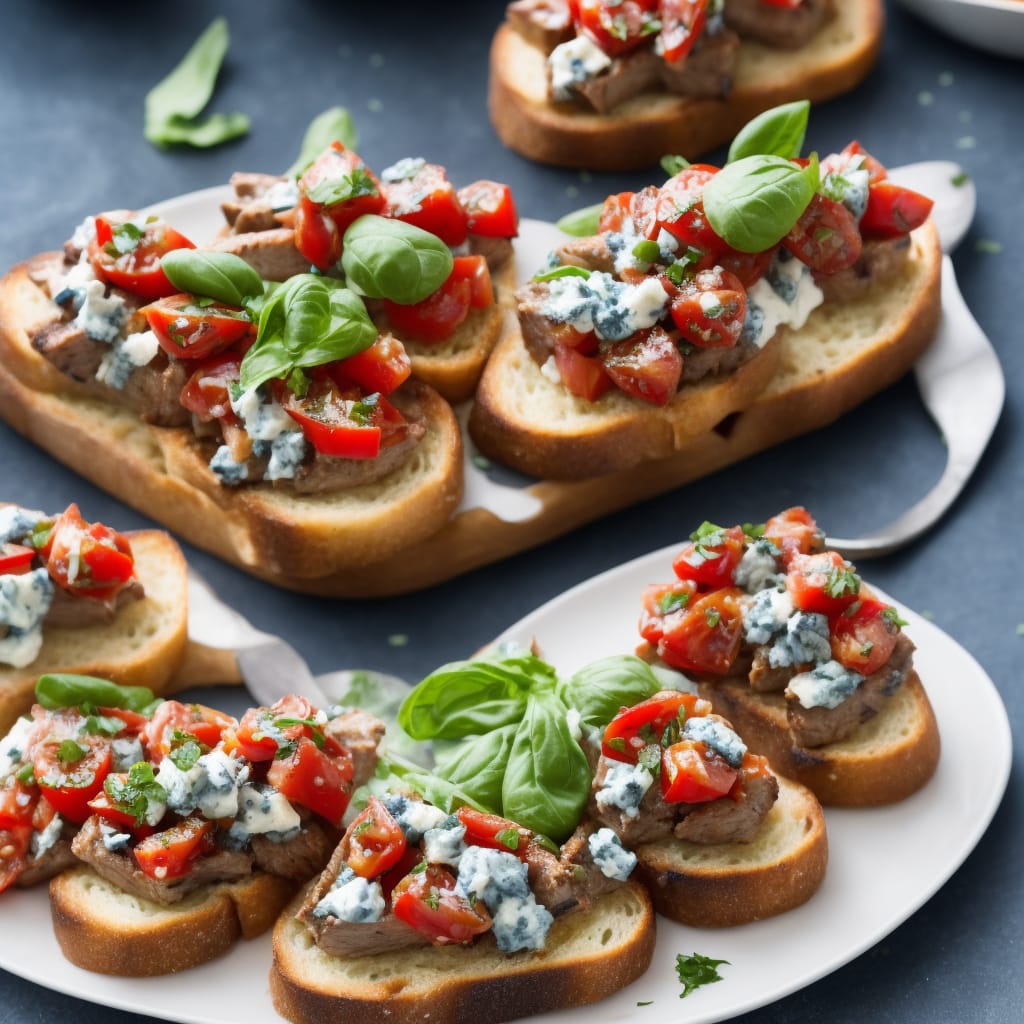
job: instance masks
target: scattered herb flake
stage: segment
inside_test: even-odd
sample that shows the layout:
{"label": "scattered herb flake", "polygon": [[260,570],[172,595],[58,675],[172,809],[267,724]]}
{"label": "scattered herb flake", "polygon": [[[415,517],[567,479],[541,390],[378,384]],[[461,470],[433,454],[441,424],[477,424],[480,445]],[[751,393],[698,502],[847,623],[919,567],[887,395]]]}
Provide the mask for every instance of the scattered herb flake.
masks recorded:
{"label": "scattered herb flake", "polygon": [[1003,244],[995,240],[984,238],[978,238],[975,243],[975,250],[980,253],[993,254],[1000,254],[1003,250]]}
{"label": "scattered herb flake", "polygon": [[476,454],[472,458],[473,465],[482,471],[486,471],[491,468],[491,462],[487,457],[480,454]]}
{"label": "scattered herb flake", "polygon": [[1024,636],[1024,623],[1019,623],[1016,627],[1015,632],[1017,636]]}
{"label": "scattered herb flake", "polygon": [[383,67],[385,63],[385,59],[381,53],[372,53],[369,58],[370,67],[377,68]]}
{"label": "scattered herb flake", "polygon": [[579,195],[579,189],[574,185],[568,185],[565,190],[565,194],[568,198],[573,199],[577,198]]}
{"label": "scattered herb flake", "polygon": [[383,102],[377,98],[371,98],[367,104],[368,110],[372,113],[380,113],[384,108]]}
{"label": "scattered herb flake", "polygon": [[679,980],[684,987],[679,998],[684,998],[697,988],[703,985],[720,981],[721,977],[717,969],[720,965],[730,963],[725,960],[710,958],[695,952],[689,956],[678,954],[676,960],[676,968]]}
{"label": "scattered herb flake", "polygon": [[936,616],[935,617],[935,612],[929,609],[924,609],[919,613],[921,617],[928,621],[934,621]]}
{"label": "scattered herb flake", "polygon": [[977,143],[975,137],[967,135],[969,136],[962,136],[956,140],[956,148],[961,149],[974,149]]}
{"label": "scattered herb flake", "polygon": [[409,641],[408,635],[404,634],[392,634],[388,636],[387,641],[388,645],[392,647],[403,647],[408,645]]}
{"label": "scattered herb flake", "polygon": [[917,100],[920,106],[929,106],[933,104],[934,100],[934,94],[927,90],[923,90],[918,93]]}
{"label": "scattered herb flake", "polygon": [[938,77],[938,85],[945,87],[949,87],[953,85],[955,80],[954,74],[949,71],[942,71]]}
{"label": "scattered herb flake", "polygon": [[649,1006],[653,1004],[653,1000],[648,1000],[646,1001],[639,1001],[635,1004],[639,1007]]}
{"label": "scattered herb flake", "polygon": [[961,187],[970,181],[970,177],[966,171],[961,171],[951,178],[951,184],[955,187]]}

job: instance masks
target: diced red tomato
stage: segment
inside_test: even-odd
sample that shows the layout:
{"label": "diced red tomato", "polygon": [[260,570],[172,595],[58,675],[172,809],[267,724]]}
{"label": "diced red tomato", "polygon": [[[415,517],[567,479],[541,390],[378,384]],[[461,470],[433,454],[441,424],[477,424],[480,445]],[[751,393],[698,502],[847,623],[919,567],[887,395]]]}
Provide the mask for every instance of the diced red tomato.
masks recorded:
{"label": "diced red tomato", "polygon": [[163,255],[175,249],[194,248],[193,243],[160,219],[153,219],[140,227],[131,222],[117,223],[98,215],[95,219],[96,236],[88,248],[89,259],[98,278],[111,285],[121,288],[149,301],[174,294],[178,291],[165,275],[160,262]]}
{"label": "diced red tomato", "polygon": [[192,295],[178,293],[161,299],[141,309],[161,346],[173,357],[184,359],[204,358],[244,342],[255,340],[256,326],[245,312],[238,308],[216,303],[199,307]]}
{"label": "diced red tomato", "polygon": [[683,740],[668,747],[663,751],[660,778],[662,797],[666,802],[698,803],[716,799],[729,793],[738,777],[738,771],[730,766],[721,756],[711,750],[701,741]]}
{"label": "diced red tomato", "polygon": [[466,318],[469,312],[473,295],[473,286],[469,278],[457,276],[453,272],[441,287],[425,299],[417,303],[405,305],[387,299],[383,301],[384,310],[391,326],[401,334],[414,340],[426,342],[440,342],[449,338]]}
{"label": "diced red tomato", "polygon": [[669,665],[680,670],[703,674],[723,675],[729,672],[738,654],[743,628],[739,599],[743,595],[739,589],[730,587],[717,590],[702,596],[666,621],[663,635],[657,646],[658,655]]}
{"label": "diced red tomato", "polygon": [[97,712],[105,717],[120,720],[123,724],[122,730],[117,734],[118,738],[134,736],[138,736],[149,722],[150,718],[140,713],[128,709],[104,707],[99,707]]}
{"label": "diced red tomato", "polygon": [[481,255],[470,255],[454,257],[451,276],[457,279],[467,279],[471,284],[470,303],[470,308],[486,308],[494,304],[494,290],[489,268],[485,257]]}
{"label": "diced red tomato", "polygon": [[340,458],[364,459],[376,457],[382,449],[396,443],[406,436],[408,424],[401,412],[380,395],[361,397],[344,397],[334,381],[314,381],[305,397],[290,396],[285,403],[285,411],[299,424],[306,439],[319,453]]}
{"label": "diced red tomato", "polygon": [[607,54],[614,57],[634,49],[650,39],[658,31],[658,0],[572,0],[570,7],[577,27],[588,36]]}
{"label": "diced red tomato", "polygon": [[602,742],[602,754],[611,759],[636,764],[641,749],[651,744],[659,744],[666,727],[675,720],[683,720],[692,715],[705,716],[710,710],[710,703],[691,694],[680,691],[662,691],[631,707],[622,709],[606,727]]}
{"label": "diced red tomato", "polygon": [[325,209],[305,196],[301,194],[299,201],[295,208],[294,219],[295,246],[305,259],[319,269],[325,271],[335,266],[341,257],[342,247],[342,231]]}
{"label": "diced red tomato", "polygon": [[112,748],[108,739],[97,736],[81,736],[74,740],[42,743],[35,746],[32,753],[34,775],[42,796],[66,820],[79,824],[83,823],[92,812],[88,802],[100,791],[112,765]]}
{"label": "diced red tomato", "polygon": [[366,878],[374,878],[392,868],[401,858],[407,849],[407,842],[401,828],[382,801],[375,796],[370,796],[366,807],[353,821],[346,832],[343,843],[347,851],[346,862],[357,875]]}
{"label": "diced red tomato", "polygon": [[39,801],[39,789],[35,786],[19,782],[13,776],[8,778],[0,788],[0,829],[9,829],[27,825],[31,826],[35,809]]}
{"label": "diced red tomato", "polygon": [[466,830],[465,837],[466,844],[501,850],[514,854],[521,859],[525,858],[527,849],[535,833],[528,829],[500,816],[479,811],[464,805],[456,811],[456,815]]}
{"label": "diced red tomato", "polygon": [[268,761],[276,756],[281,742],[287,743],[297,741],[300,737],[312,738],[313,728],[310,724],[316,712],[312,704],[305,698],[293,693],[282,698],[269,707],[258,707],[247,710],[234,731],[233,741],[244,756],[254,762]]}
{"label": "diced red tomato", "polygon": [[866,676],[876,672],[889,660],[897,641],[900,630],[895,621],[895,609],[875,599],[863,597],[846,608],[844,612],[832,619],[830,640],[833,657],[846,667]]}
{"label": "diced red tomato", "polygon": [[640,635],[649,643],[657,645],[664,633],[666,620],[686,607],[693,598],[698,588],[693,580],[678,580],[672,582],[647,586],[642,595],[642,611],[639,626]]}
{"label": "diced red tomato", "polygon": [[661,0],[659,7],[661,26],[661,51],[665,61],[676,62],[685,58],[702,32],[705,24],[707,11],[707,0]]}
{"label": "diced red tomato", "polygon": [[675,343],[663,328],[656,326],[639,332],[608,347],[601,355],[601,361],[607,374],[618,388],[627,394],[650,403],[663,406],[675,396],[682,373],[683,359]]}
{"label": "diced red tomato", "polygon": [[335,224],[341,235],[356,218],[364,215],[383,213],[386,203],[379,181],[355,152],[346,148],[340,141],[334,141],[304,173],[298,183],[300,195],[309,199],[315,206],[320,207]]}
{"label": "diced red tomato", "polygon": [[320,749],[312,739],[301,737],[295,741],[293,750],[284,758],[276,757],[271,763],[266,780],[291,801],[309,809],[335,825],[339,825],[348,807],[353,776],[352,758],[348,751],[332,742],[331,749]]}
{"label": "diced red tomato", "polygon": [[617,194],[609,195],[604,201],[600,215],[598,229],[600,233],[613,232],[621,232],[626,224],[632,225],[632,218],[631,214],[634,192],[623,192]]}
{"label": "diced red tomato", "polygon": [[187,875],[196,860],[215,849],[213,837],[215,822],[195,817],[190,817],[177,824],[142,839],[133,849],[134,857],[140,868],[147,876],[158,881],[166,881]]}
{"label": "diced red tomato", "polygon": [[185,704],[175,700],[165,700],[155,710],[152,717],[142,730],[141,737],[150,761],[157,766],[178,743],[174,733],[187,734],[208,748],[216,747],[226,732],[235,729],[238,724],[232,716],[201,704]]}
{"label": "diced red tomato", "polygon": [[809,205],[783,240],[783,246],[813,270],[830,276],[852,266],[860,256],[862,245],[861,234],[853,215],[844,205],[816,192]]}
{"label": "diced red tomato", "polygon": [[36,552],[33,548],[14,543],[5,543],[0,546],[0,575],[19,575],[29,572]]}
{"label": "diced red tomato", "polygon": [[423,853],[419,845],[407,845],[405,851],[393,866],[377,877],[376,881],[380,884],[384,900],[390,903],[393,891],[397,884],[419,864],[423,862]]}
{"label": "diced red tomato", "polygon": [[713,252],[725,244],[711,227],[704,213],[702,198],[704,187],[719,171],[713,165],[695,164],[680,171],[666,182],[659,190],[655,210],[655,221],[647,236],[655,239],[662,228],[671,234],[682,244]]}
{"label": "diced red tomato", "polygon": [[573,395],[595,402],[613,386],[612,381],[600,359],[596,356],[584,355],[582,351],[556,343],[553,352],[556,367],[562,383]]}
{"label": "diced red tomato", "polygon": [[838,615],[856,600],[860,590],[860,580],[850,563],[846,562],[839,553],[831,550],[812,554],[794,554],[789,562],[786,580],[787,589],[796,607],[804,611],[819,613],[829,616]]}
{"label": "diced red tomato", "polygon": [[343,377],[355,382],[366,392],[388,395],[408,379],[411,373],[411,362],[403,344],[391,334],[384,333],[368,348],[344,360],[339,364],[332,364]]}
{"label": "diced red tomato", "polygon": [[512,238],[518,234],[518,216],[509,185],[486,180],[479,180],[458,190],[458,197],[466,215],[469,233],[485,237]]}
{"label": "diced red tomato", "polygon": [[821,161],[821,173],[822,177],[829,173],[842,173],[846,172],[855,158],[863,158],[863,165],[869,174],[869,184],[874,184],[887,179],[887,170],[879,161],[872,156],[856,141],[852,141],[838,154],[830,154]]}
{"label": "diced red tomato", "polygon": [[697,270],[713,269],[716,265],[734,275],[747,290],[765,275],[777,251],[777,246],[759,253],[745,253],[733,248],[722,241],[716,251],[709,252],[697,265]]}
{"label": "diced red tomato", "polygon": [[[140,838],[153,833],[153,829],[138,822],[135,815],[129,811],[123,809],[113,802],[105,790],[101,789],[88,803],[91,813],[97,814],[105,820],[121,828],[130,830],[132,834]],[[127,773],[112,773],[106,778],[122,781],[126,781],[128,777]]]}
{"label": "diced red tomato", "polygon": [[867,207],[860,223],[860,231],[866,239],[888,239],[902,236],[920,226],[928,217],[934,205],[933,200],[918,193],[888,181],[882,181],[870,186]]}
{"label": "diced red tomato", "polygon": [[239,381],[242,356],[236,352],[224,352],[206,360],[197,367],[181,392],[180,401],[183,407],[206,422],[216,419],[222,419],[229,423],[238,423],[238,418],[230,406],[230,387]]}
{"label": "diced red tomato", "polygon": [[491,927],[492,920],[481,901],[474,905],[454,891],[456,880],[452,873],[440,865],[428,865],[425,870],[409,874],[396,885],[392,894],[392,908],[395,916],[425,936],[436,946],[468,942]]}
{"label": "diced red tomato", "polygon": [[72,504],[55,520],[43,552],[49,573],[55,582],[66,590],[84,593],[102,600],[113,598],[134,577],[134,561],[128,540],[114,530],[99,523],[90,524],[83,519],[76,504]]}
{"label": "diced red tomato", "polygon": [[699,271],[692,280],[686,281],[680,286],[670,305],[672,319],[686,341],[699,347],[734,347],[739,340],[746,315],[747,305],[746,291],[739,279],[728,271],[717,268]]}
{"label": "diced red tomato", "polygon": [[454,188],[448,179],[445,169],[438,165],[424,163],[412,177],[382,183],[381,189],[386,201],[384,215],[418,227],[435,235],[450,246],[457,246],[464,242],[468,234],[466,213]]}
{"label": "diced red tomato", "polygon": [[805,508],[797,506],[784,510],[770,518],[765,524],[763,536],[778,546],[782,552],[782,563],[787,569],[794,554],[808,554],[821,548],[823,541],[823,536],[814,519]]}
{"label": "diced red tomato", "polygon": [[701,538],[693,540],[682,549],[673,561],[673,570],[680,580],[692,580],[703,586],[716,588],[732,586],[733,572],[743,555],[745,536],[741,527],[735,526],[713,532]]}
{"label": "diced red tomato", "polygon": [[659,233],[658,212],[661,194],[660,189],[653,185],[646,187],[632,195],[629,206],[629,216],[636,233],[647,239],[656,239]]}

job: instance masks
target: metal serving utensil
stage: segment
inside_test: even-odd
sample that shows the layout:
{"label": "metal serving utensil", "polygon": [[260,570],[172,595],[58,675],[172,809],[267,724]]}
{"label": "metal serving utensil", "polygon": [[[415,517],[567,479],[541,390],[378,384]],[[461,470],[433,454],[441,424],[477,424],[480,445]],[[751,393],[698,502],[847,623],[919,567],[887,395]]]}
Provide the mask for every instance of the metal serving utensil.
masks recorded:
{"label": "metal serving utensil", "polygon": [[942,312],[936,338],[915,365],[916,382],[924,404],[940,430],[947,448],[947,462],[943,474],[930,492],[898,518],[868,536],[850,539],[828,537],[827,544],[847,556],[865,558],[889,554],[916,539],[938,521],[956,499],[983,454],[1001,413],[1005,394],[1004,374],[992,345],[968,309],[957,283],[949,254],[963,238],[974,216],[976,197],[974,185],[954,162],[934,161],[908,165],[891,171],[890,178],[935,199],[933,214],[944,255],[942,261]]}

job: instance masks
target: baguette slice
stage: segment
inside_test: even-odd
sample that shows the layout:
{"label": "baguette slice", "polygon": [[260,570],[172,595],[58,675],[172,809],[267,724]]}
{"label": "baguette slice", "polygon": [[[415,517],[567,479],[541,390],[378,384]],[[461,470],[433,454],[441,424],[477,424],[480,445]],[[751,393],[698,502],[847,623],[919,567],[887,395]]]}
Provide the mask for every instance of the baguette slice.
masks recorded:
{"label": "baguette slice", "polygon": [[300,904],[297,900],[280,919],[274,930],[274,959],[270,975],[271,996],[278,1013],[297,1024],[328,1024],[357,1021],[361,1024],[403,1024],[433,1020],[457,1024],[477,1024],[482,1020],[507,1020],[599,1001],[635,980],[648,968],[654,950],[655,922],[650,899],[641,885],[634,882],[601,898],[590,910],[570,913],[554,921],[544,951],[505,955],[492,942],[482,941],[473,946],[424,947],[362,958],[340,959],[322,952],[294,915]]}
{"label": "baguette slice", "polygon": [[83,865],[52,878],[49,889],[53,928],[62,952],[73,964],[95,973],[131,977],[148,977],[174,973],[200,965],[226,952],[240,938],[251,939],[268,930],[295,891],[295,883],[260,871],[243,880],[204,887],[170,908],[126,893]]}
{"label": "baguette slice", "polygon": [[935,772],[940,752],[940,739],[934,713],[917,673],[912,671],[879,713],[858,727],[848,739],[818,748],[806,748],[793,744],[787,721],[785,699],[781,694],[756,694],[745,683],[728,681],[700,682],[699,694],[712,702],[715,712],[729,719],[752,751],[766,755],[775,771],[800,781],[814,792],[822,804],[834,806],[873,806],[899,802],[923,787]]}
{"label": "baguette slice", "polygon": [[[779,775],[780,794],[753,842],[707,845],[671,839],[639,846],[635,851],[638,858],[637,877],[646,884],[657,912],[692,927],[723,927],[748,923],[793,909],[812,897],[824,878],[828,858],[828,845],[824,818],[820,804],[806,787]],[[734,722],[745,741],[747,734]]]}
{"label": "baguette slice", "polygon": [[168,689],[187,648],[187,567],[180,548],[168,534],[157,530],[126,532],[136,561],[136,573],[145,590],[144,598],[123,606],[110,623],[78,628],[44,626],[44,642],[38,658],[22,669],[0,666],[0,735],[6,734],[18,716],[30,710],[35,683],[42,674],[61,671],[100,676],[123,685],[145,685],[158,694]]}
{"label": "baguette slice", "polygon": [[818,102],[850,90],[866,76],[878,57],[884,22],[882,0],[842,0],[834,5],[836,14],[806,46],[798,50],[777,50],[745,39],[740,43],[731,91],[726,98],[684,98],[664,92],[642,94],[620,104],[611,114],[603,115],[570,104],[550,102],[547,95],[546,56],[506,23],[499,28],[491,46],[489,101],[491,119],[500,141],[525,157],[545,163],[596,170],[626,170],[654,165],[665,154],[679,153],[691,159],[731,139],[745,123],[766,109],[798,98]]}

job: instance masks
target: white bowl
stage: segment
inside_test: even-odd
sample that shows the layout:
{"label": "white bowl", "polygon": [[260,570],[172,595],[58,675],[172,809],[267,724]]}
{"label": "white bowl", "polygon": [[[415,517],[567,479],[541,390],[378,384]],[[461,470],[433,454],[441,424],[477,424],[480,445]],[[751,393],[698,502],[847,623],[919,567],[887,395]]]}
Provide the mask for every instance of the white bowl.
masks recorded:
{"label": "white bowl", "polygon": [[1024,0],[901,0],[904,6],[937,28],[967,43],[997,54],[1024,59]]}

